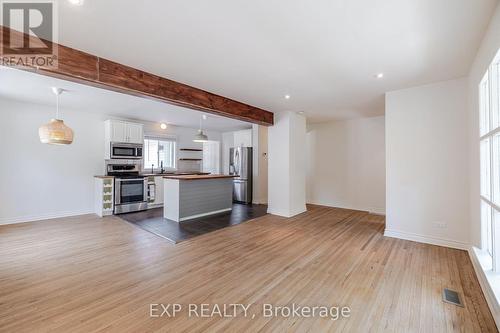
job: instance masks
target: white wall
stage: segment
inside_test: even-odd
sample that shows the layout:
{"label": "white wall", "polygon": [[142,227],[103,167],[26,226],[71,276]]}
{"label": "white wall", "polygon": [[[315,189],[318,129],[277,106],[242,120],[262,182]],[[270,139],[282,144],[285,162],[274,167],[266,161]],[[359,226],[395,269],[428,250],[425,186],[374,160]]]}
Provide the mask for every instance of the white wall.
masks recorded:
{"label": "white wall", "polygon": [[306,211],[305,201],[305,185],[306,165],[305,161],[306,137],[306,122],[304,117],[292,112],[275,113],[275,121],[274,126],[268,128],[268,212],[272,214],[289,217],[299,214]]}
{"label": "white wall", "polygon": [[382,115],[381,117],[365,118],[308,125],[306,154],[307,172],[307,202],[322,205],[368,211],[385,215],[385,119]]}
{"label": "white wall", "polygon": [[[94,200],[94,180],[93,175],[104,174],[104,120],[111,118],[103,114],[88,112],[77,112],[70,110],[62,110],[62,116],[66,124],[73,128],[75,136],[73,144],[68,146],[58,146],[41,144],[38,135],[39,126],[49,121],[54,115],[54,108],[41,105],[23,103],[0,99],[0,148],[3,157],[0,166],[0,224],[20,222],[73,215],[92,213]],[[179,147],[186,145],[192,147],[196,144],[191,141],[197,129],[171,126],[165,131],[159,129],[159,124],[145,122],[145,133],[166,135],[175,135],[179,141]],[[221,140],[221,133],[209,131],[207,134],[211,140]]]}
{"label": "white wall", "polygon": [[470,199],[470,232],[471,244],[477,247],[481,247],[481,231],[479,197],[480,199],[480,190],[479,139],[479,103],[478,86],[493,59],[500,48],[500,5],[498,5],[493,15],[490,23],[469,73],[469,85],[468,89],[469,99],[469,124],[468,128],[470,157],[469,161],[470,171]]}
{"label": "white wall", "polygon": [[469,240],[469,167],[467,130],[469,129],[467,103],[467,78],[386,93],[386,171],[387,205],[386,235],[407,238],[456,247],[467,247]]}
{"label": "white wall", "polygon": [[18,103],[0,100],[0,145],[3,157],[0,166],[0,224],[19,222],[62,216],[84,214],[93,212],[94,175],[104,173],[104,115],[98,115],[63,111],[62,116],[66,124],[74,130],[74,143],[69,146],[59,146],[40,144],[37,128],[54,117],[54,108],[33,104]]}

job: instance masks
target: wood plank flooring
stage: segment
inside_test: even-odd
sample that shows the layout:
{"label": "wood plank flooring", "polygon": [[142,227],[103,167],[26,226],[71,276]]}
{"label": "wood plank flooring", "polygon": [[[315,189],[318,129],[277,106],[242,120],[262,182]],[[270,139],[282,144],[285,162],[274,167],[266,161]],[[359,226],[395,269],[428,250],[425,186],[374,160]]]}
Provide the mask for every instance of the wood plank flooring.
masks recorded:
{"label": "wood plank flooring", "polygon": [[[222,229],[175,245],[115,217],[100,218],[90,215],[0,227],[0,332],[193,332],[210,331],[319,332],[497,332],[496,328],[466,252],[391,238],[383,237],[384,218],[362,212],[309,205],[308,212],[289,219],[269,215],[229,228]],[[264,318],[260,307],[265,303],[277,305],[328,306],[348,306],[352,311],[350,317],[334,321],[327,318]],[[189,303],[197,304],[252,303],[250,311],[257,316],[229,318],[189,318],[187,308]],[[175,317],[149,317],[151,303],[181,303],[184,309]],[[442,302],[441,293],[444,287],[459,291],[464,296],[465,308]]]}

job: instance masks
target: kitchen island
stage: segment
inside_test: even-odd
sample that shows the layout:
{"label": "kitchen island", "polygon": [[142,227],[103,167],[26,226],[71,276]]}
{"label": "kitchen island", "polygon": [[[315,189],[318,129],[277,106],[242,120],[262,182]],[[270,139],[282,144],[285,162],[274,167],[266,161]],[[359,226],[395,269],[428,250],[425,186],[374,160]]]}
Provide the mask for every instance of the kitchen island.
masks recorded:
{"label": "kitchen island", "polygon": [[164,218],[178,222],[219,213],[232,210],[232,202],[233,180],[234,176],[211,174],[207,175],[174,175],[164,176]]}

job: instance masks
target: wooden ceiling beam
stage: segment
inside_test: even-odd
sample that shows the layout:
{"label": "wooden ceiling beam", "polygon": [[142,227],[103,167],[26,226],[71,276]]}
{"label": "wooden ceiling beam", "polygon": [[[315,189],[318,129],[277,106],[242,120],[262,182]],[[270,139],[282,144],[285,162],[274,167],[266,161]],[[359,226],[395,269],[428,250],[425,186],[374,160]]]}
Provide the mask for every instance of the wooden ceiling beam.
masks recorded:
{"label": "wooden ceiling beam", "polygon": [[[58,49],[57,66],[53,67],[23,66],[17,68],[32,71],[44,75],[106,89],[128,94],[157,100],[171,104],[235,119],[267,126],[273,125],[274,116],[271,112],[218,95],[121,64],[59,44],[43,41]],[[26,38],[35,38],[23,33],[1,25],[1,36],[0,55],[3,64],[12,55],[8,54],[3,55],[1,50],[5,49],[10,38],[14,40],[21,41]]]}

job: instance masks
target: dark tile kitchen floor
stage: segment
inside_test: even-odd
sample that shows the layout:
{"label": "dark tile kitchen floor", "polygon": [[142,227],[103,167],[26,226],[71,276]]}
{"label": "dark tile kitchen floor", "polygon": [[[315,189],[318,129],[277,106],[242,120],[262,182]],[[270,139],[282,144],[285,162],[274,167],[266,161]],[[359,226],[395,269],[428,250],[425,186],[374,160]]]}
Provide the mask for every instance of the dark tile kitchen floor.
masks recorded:
{"label": "dark tile kitchen floor", "polygon": [[144,211],[117,215],[118,217],[143,229],[175,243],[176,243],[210,232],[230,226],[239,224],[267,214],[267,205],[247,205],[234,203],[232,211],[194,219],[178,223],[174,221],[163,218],[163,208],[157,208]]}

